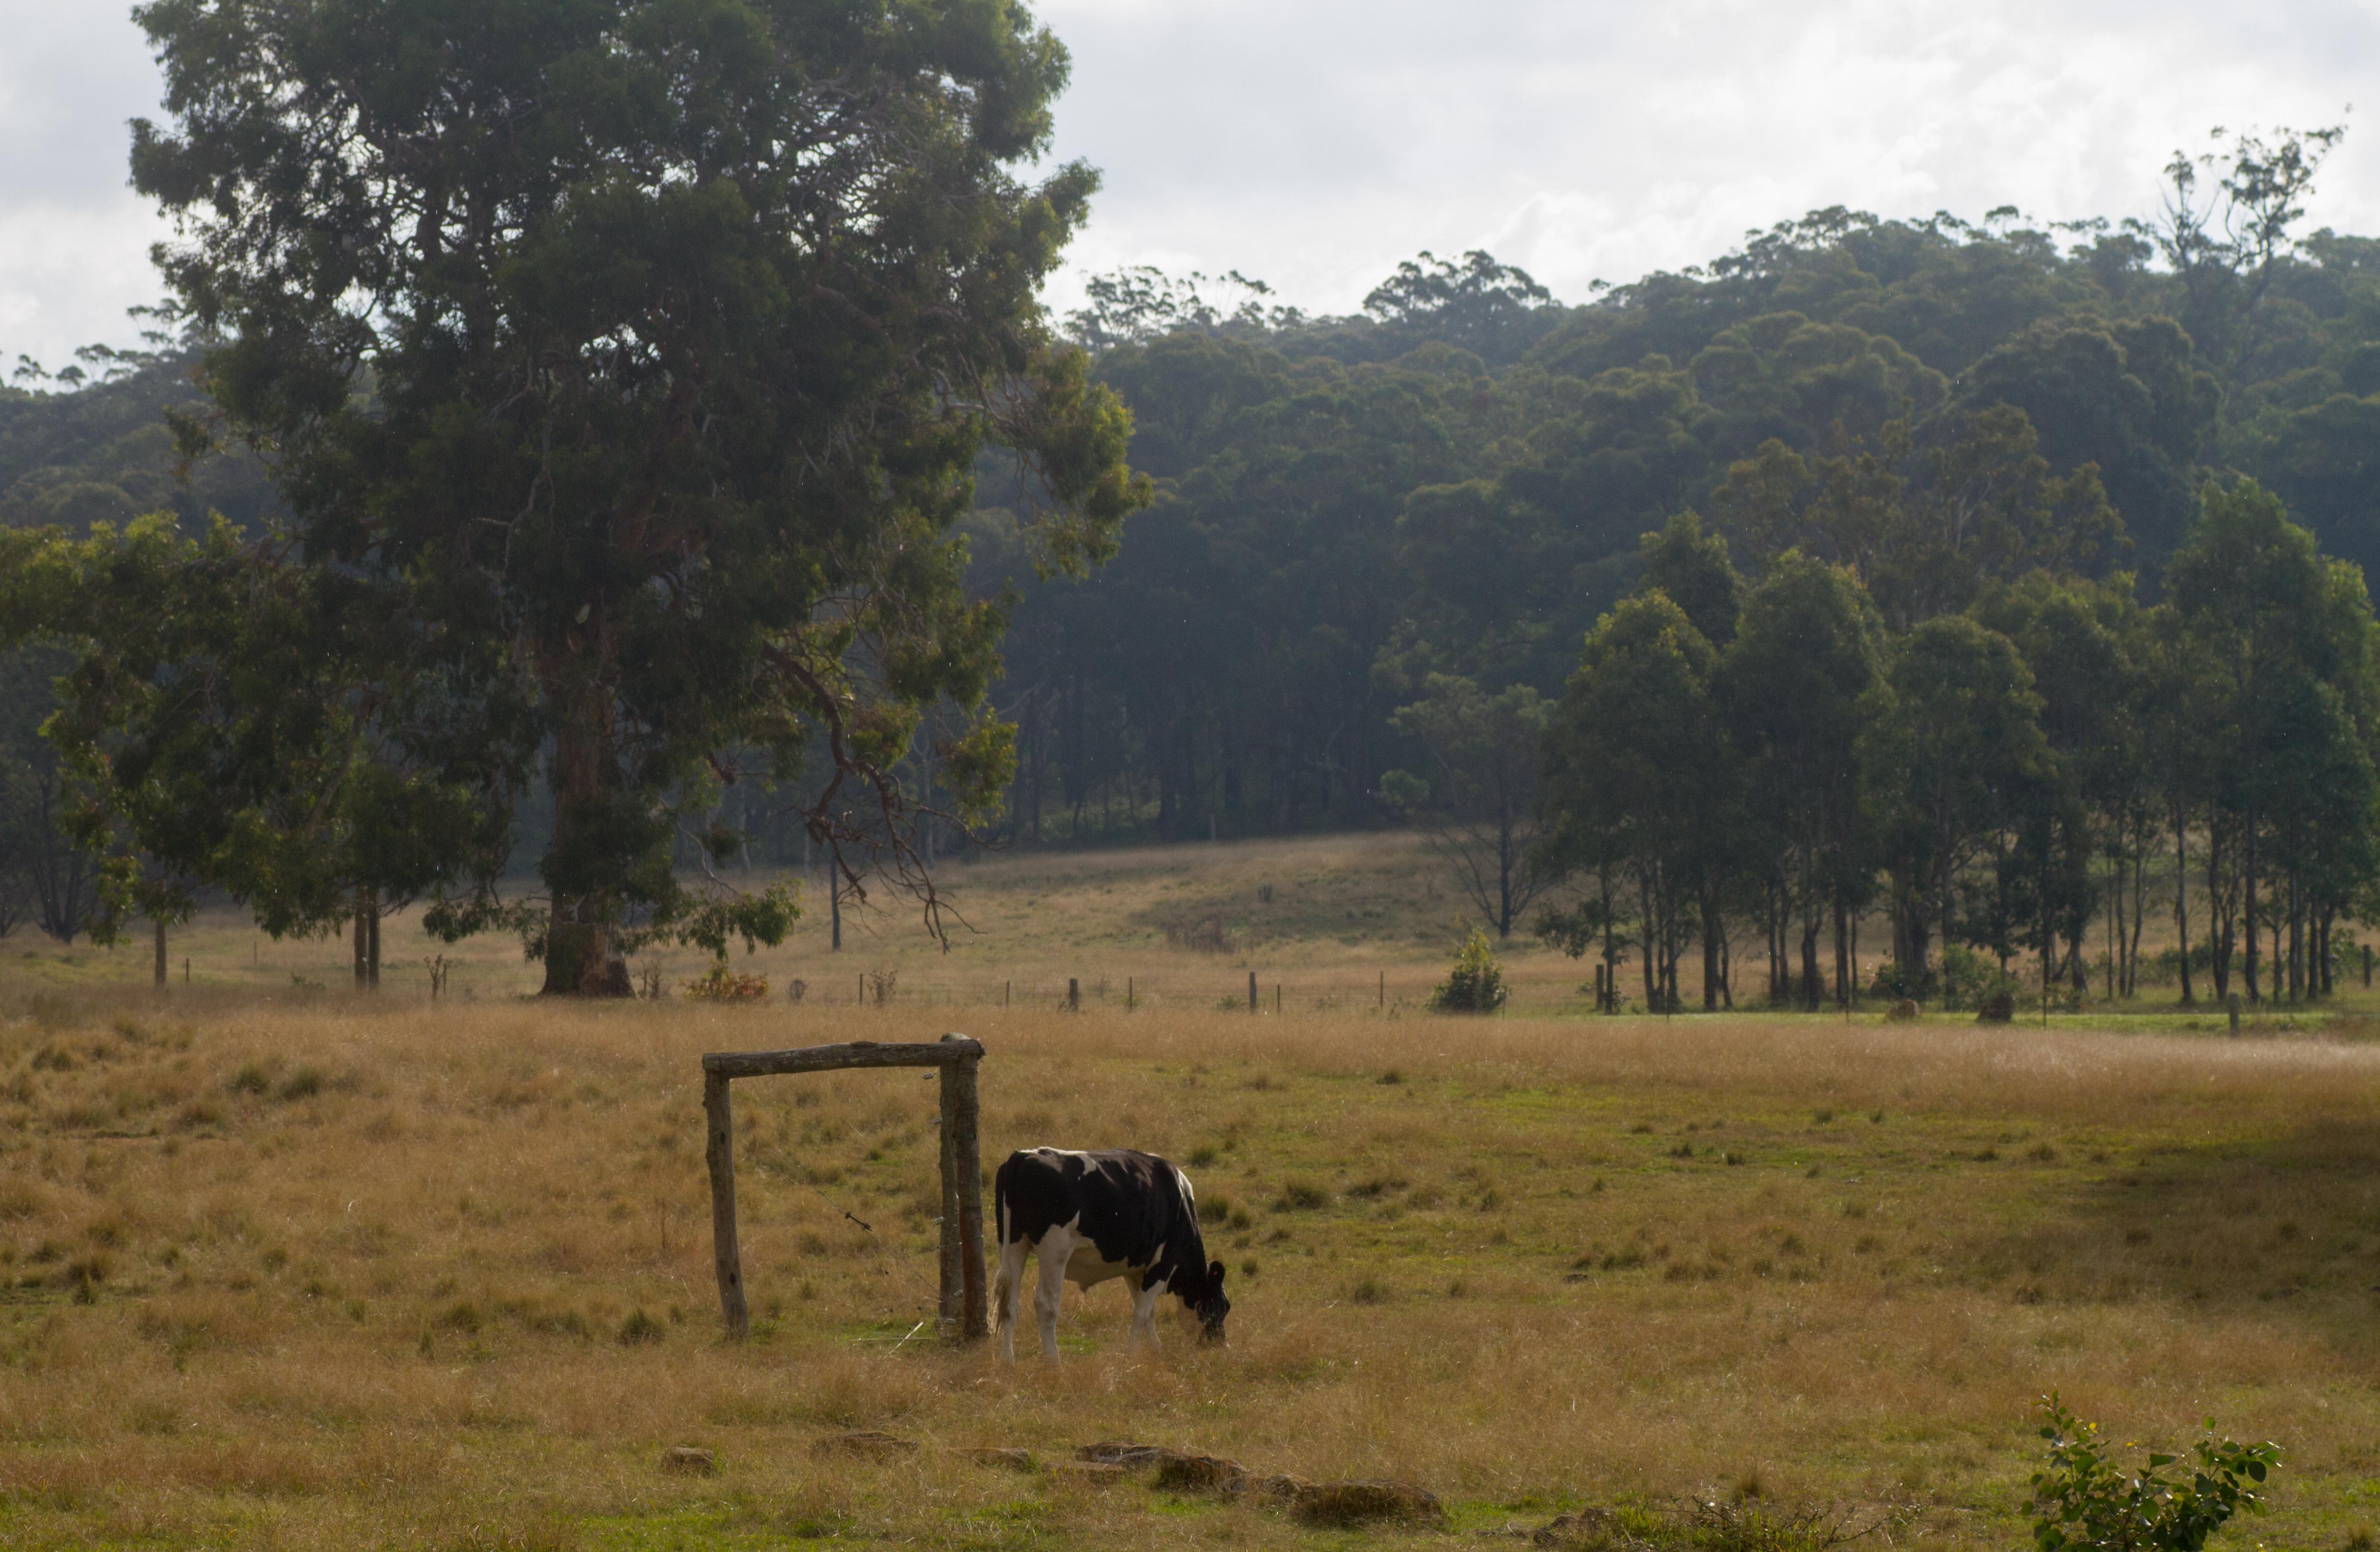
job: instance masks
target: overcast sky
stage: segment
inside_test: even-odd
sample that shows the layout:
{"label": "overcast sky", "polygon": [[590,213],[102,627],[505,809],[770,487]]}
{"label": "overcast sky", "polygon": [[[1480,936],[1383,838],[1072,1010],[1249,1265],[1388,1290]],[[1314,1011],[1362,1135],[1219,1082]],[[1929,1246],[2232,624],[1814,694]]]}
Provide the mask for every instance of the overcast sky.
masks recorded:
{"label": "overcast sky", "polygon": [[[1947,209],[1972,218],[2006,203],[2045,219],[2152,214],[2160,165],[2176,146],[2199,147],[2210,127],[2337,122],[2380,64],[2380,0],[1042,0],[1038,12],[1072,49],[1075,82],[1060,106],[1057,153],[1103,168],[1107,186],[1056,301],[1070,300],[1082,273],[1144,262],[1172,269],[1244,270],[1310,311],[1347,311],[1403,256],[1484,247],[1576,300],[1597,277],[1617,282],[1724,252],[1751,228],[1837,202],[1893,216]],[[77,344],[133,339],[124,309],[158,294],[145,252],[160,226],[124,185],[125,120],[154,110],[158,79],[143,41],[116,0],[0,0],[0,352],[60,364]],[[2308,224],[2380,233],[2380,128],[2350,119],[2351,134],[2327,171]]]}

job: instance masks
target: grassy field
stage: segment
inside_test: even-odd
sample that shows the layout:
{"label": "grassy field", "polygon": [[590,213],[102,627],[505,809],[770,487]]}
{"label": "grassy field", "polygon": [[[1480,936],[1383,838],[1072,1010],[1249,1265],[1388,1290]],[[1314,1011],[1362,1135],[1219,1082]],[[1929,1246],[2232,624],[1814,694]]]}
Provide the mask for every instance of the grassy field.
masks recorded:
{"label": "grassy field", "polygon": [[[802,881],[806,916],[783,947],[731,955],[735,970],[766,974],[781,998],[801,979],[808,1002],[847,1007],[888,981],[887,1006],[1054,1006],[1074,978],[1088,1000],[1207,1008],[1230,998],[1245,1008],[1247,973],[1257,972],[1264,1006],[1305,1011],[1423,1000],[1461,934],[1462,899],[1422,841],[1398,834],[1067,853],[1021,853],[942,867],[937,884],[953,908],[947,952],[926,934],[917,909],[882,885],[844,912],[844,948],[832,950],[820,874]],[[271,940],[233,910],[220,909],[173,933],[168,952],[174,984],[292,996],[352,984],[351,949],[342,939]],[[450,961],[448,990],[459,997],[508,997],[538,987],[542,967],[525,963],[517,941],[501,935],[441,945],[419,930],[417,912],[399,912],[383,923],[383,990],[426,997],[432,955]],[[27,929],[0,943],[0,985],[69,987],[148,981],[153,962],[144,923],[133,923],[135,940],[111,949],[81,944],[65,951]],[[1592,972],[1517,935],[1507,947],[1523,1005],[1550,1009],[1585,1007],[1576,984]],[[674,989],[708,963],[700,950],[662,948],[638,955],[631,964]],[[779,875],[759,873],[731,881],[757,886]]]}
{"label": "grassy field", "polygon": [[[1536,1525],[1578,1506],[1718,1500],[1844,1507],[1900,1542],[2002,1547],[2022,1543],[2034,1397],[2053,1387],[2121,1442],[2184,1440],[2202,1420],[2288,1446],[2274,1517],[2226,1534],[2235,1545],[2351,1548],[2380,1518],[2380,1051],[2351,1016],[2228,1038],[2171,1017],[2058,1019],[2049,1029],[1767,1017],[1585,1020],[1552,1017],[1576,967],[1541,955],[1515,961],[1536,1018],[1383,1017],[1357,994],[1389,973],[1391,1006],[1425,988],[1448,935],[1427,892],[1376,843],[1198,851],[982,863],[977,937],[946,959],[870,938],[905,990],[889,1005],[549,1007],[511,996],[529,975],[489,946],[443,1003],[395,980],[377,998],[298,987],[345,969],[330,947],[240,972],[231,923],[190,931],[192,983],[150,992],[131,954],[10,957],[0,981],[0,1542],[8,1545],[662,1548],[880,1542],[959,1546],[1342,1544],[1259,1503],[988,1469],[967,1451],[1009,1445],[1061,1460],[1094,1439],[1145,1439],[1317,1478],[1397,1476],[1440,1495],[1451,1529],[1370,1532],[1415,1546]],[[739,1084],[740,1180],[757,1339],[737,1349],[717,1340],[696,1059],[700,1051],[855,1038],[926,1039],[955,1026],[984,1040],[985,1145],[1148,1146],[1190,1167],[1236,1303],[1228,1350],[1201,1349],[1168,1313],[1162,1351],[1127,1354],[1123,1293],[1068,1294],[1057,1371],[933,1340],[934,1088],[917,1074],[858,1073]],[[1270,935],[1238,954],[1167,946],[1159,905],[1231,898],[1259,874],[1274,884]],[[848,1428],[882,1428],[921,1447],[891,1461],[816,1456],[819,1442]],[[1215,1008],[1245,984],[1242,960],[1281,969],[1283,1017]],[[1073,1018],[1048,1007],[1050,981],[1074,965],[1111,988]],[[1341,932],[1326,892],[1378,879],[1371,932]],[[665,1474],[660,1452],[681,1443],[717,1451],[715,1476]],[[842,963],[803,941],[769,963],[778,977]],[[1038,989],[1004,1010],[959,993],[1000,979]]]}

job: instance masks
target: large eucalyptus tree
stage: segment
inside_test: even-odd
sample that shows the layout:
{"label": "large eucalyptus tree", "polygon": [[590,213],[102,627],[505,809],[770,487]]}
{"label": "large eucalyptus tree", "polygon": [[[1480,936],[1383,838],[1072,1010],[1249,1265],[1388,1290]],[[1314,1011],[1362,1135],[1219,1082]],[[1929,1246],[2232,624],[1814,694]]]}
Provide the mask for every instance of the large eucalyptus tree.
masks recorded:
{"label": "large eucalyptus tree", "polygon": [[[404,629],[390,675],[439,671],[544,765],[558,808],[529,935],[552,993],[625,991],[624,934],[724,926],[774,940],[794,909],[784,895],[701,899],[672,870],[674,848],[719,783],[791,772],[810,749],[830,762],[804,820],[848,857],[888,836],[897,864],[933,898],[900,839],[909,803],[893,773],[931,704],[977,705],[997,662],[1003,601],[968,595],[954,525],[988,446],[1014,452],[1039,497],[1038,554],[1062,568],[1105,556],[1143,487],[1124,467],[1128,418],[1047,330],[1036,291],[1084,216],[1097,177],[1076,163],[1029,182],[1068,64],[1061,45],[1012,0],[155,0],[136,11],[165,69],[169,124],[135,124],[134,180],[179,223],[157,257],[190,321],[215,339],[200,370],[214,409],[182,425],[186,446],[245,443],[265,458],[292,511],[286,563],[355,575]],[[978,714],[936,756],[939,782],[963,811],[994,802],[1013,761],[1009,728]],[[492,919],[485,895],[442,918],[455,929]]]}

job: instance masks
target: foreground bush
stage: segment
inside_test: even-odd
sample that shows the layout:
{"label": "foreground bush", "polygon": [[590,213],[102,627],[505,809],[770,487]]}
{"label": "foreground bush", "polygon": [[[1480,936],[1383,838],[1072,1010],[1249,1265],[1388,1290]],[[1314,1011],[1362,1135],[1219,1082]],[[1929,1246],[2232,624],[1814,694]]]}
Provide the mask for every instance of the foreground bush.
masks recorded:
{"label": "foreground bush", "polygon": [[2278,1462],[2282,1447],[2269,1441],[2251,1446],[2215,1436],[2210,1417],[2204,1437],[2192,1446],[2188,1479],[2167,1472],[2181,1457],[2151,1451],[2142,1471],[2129,1476],[2109,1459],[2097,1424],[2075,1417],[2054,1394],[2040,1402],[2046,1420],[2040,1436],[2049,1442],[2049,1464],[2032,1478],[2034,1542],[2041,1552],[2195,1552],[2239,1510],[2262,1514],[2267,1505],[2257,1490]]}
{"label": "foreground bush", "polygon": [[1502,1007],[1508,996],[1498,962],[1482,930],[1475,926],[1456,957],[1447,980],[1433,992],[1428,1007],[1437,1012],[1489,1013]]}

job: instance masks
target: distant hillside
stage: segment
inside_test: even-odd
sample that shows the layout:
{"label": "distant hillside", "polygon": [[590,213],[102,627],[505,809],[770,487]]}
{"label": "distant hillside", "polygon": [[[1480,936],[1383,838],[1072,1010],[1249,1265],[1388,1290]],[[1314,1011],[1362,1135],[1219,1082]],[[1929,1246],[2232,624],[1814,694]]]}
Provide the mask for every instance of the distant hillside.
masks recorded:
{"label": "distant hillside", "polygon": [[177,350],[144,361],[122,375],[67,392],[36,393],[0,387],[0,524],[20,527],[57,524],[79,532],[96,521],[116,522],[152,510],[172,509],[187,527],[212,509],[243,523],[259,516],[273,499],[269,484],[253,458],[226,456],[207,460],[178,479],[173,434],[164,419],[168,408],[204,402],[189,375],[196,351]]}

